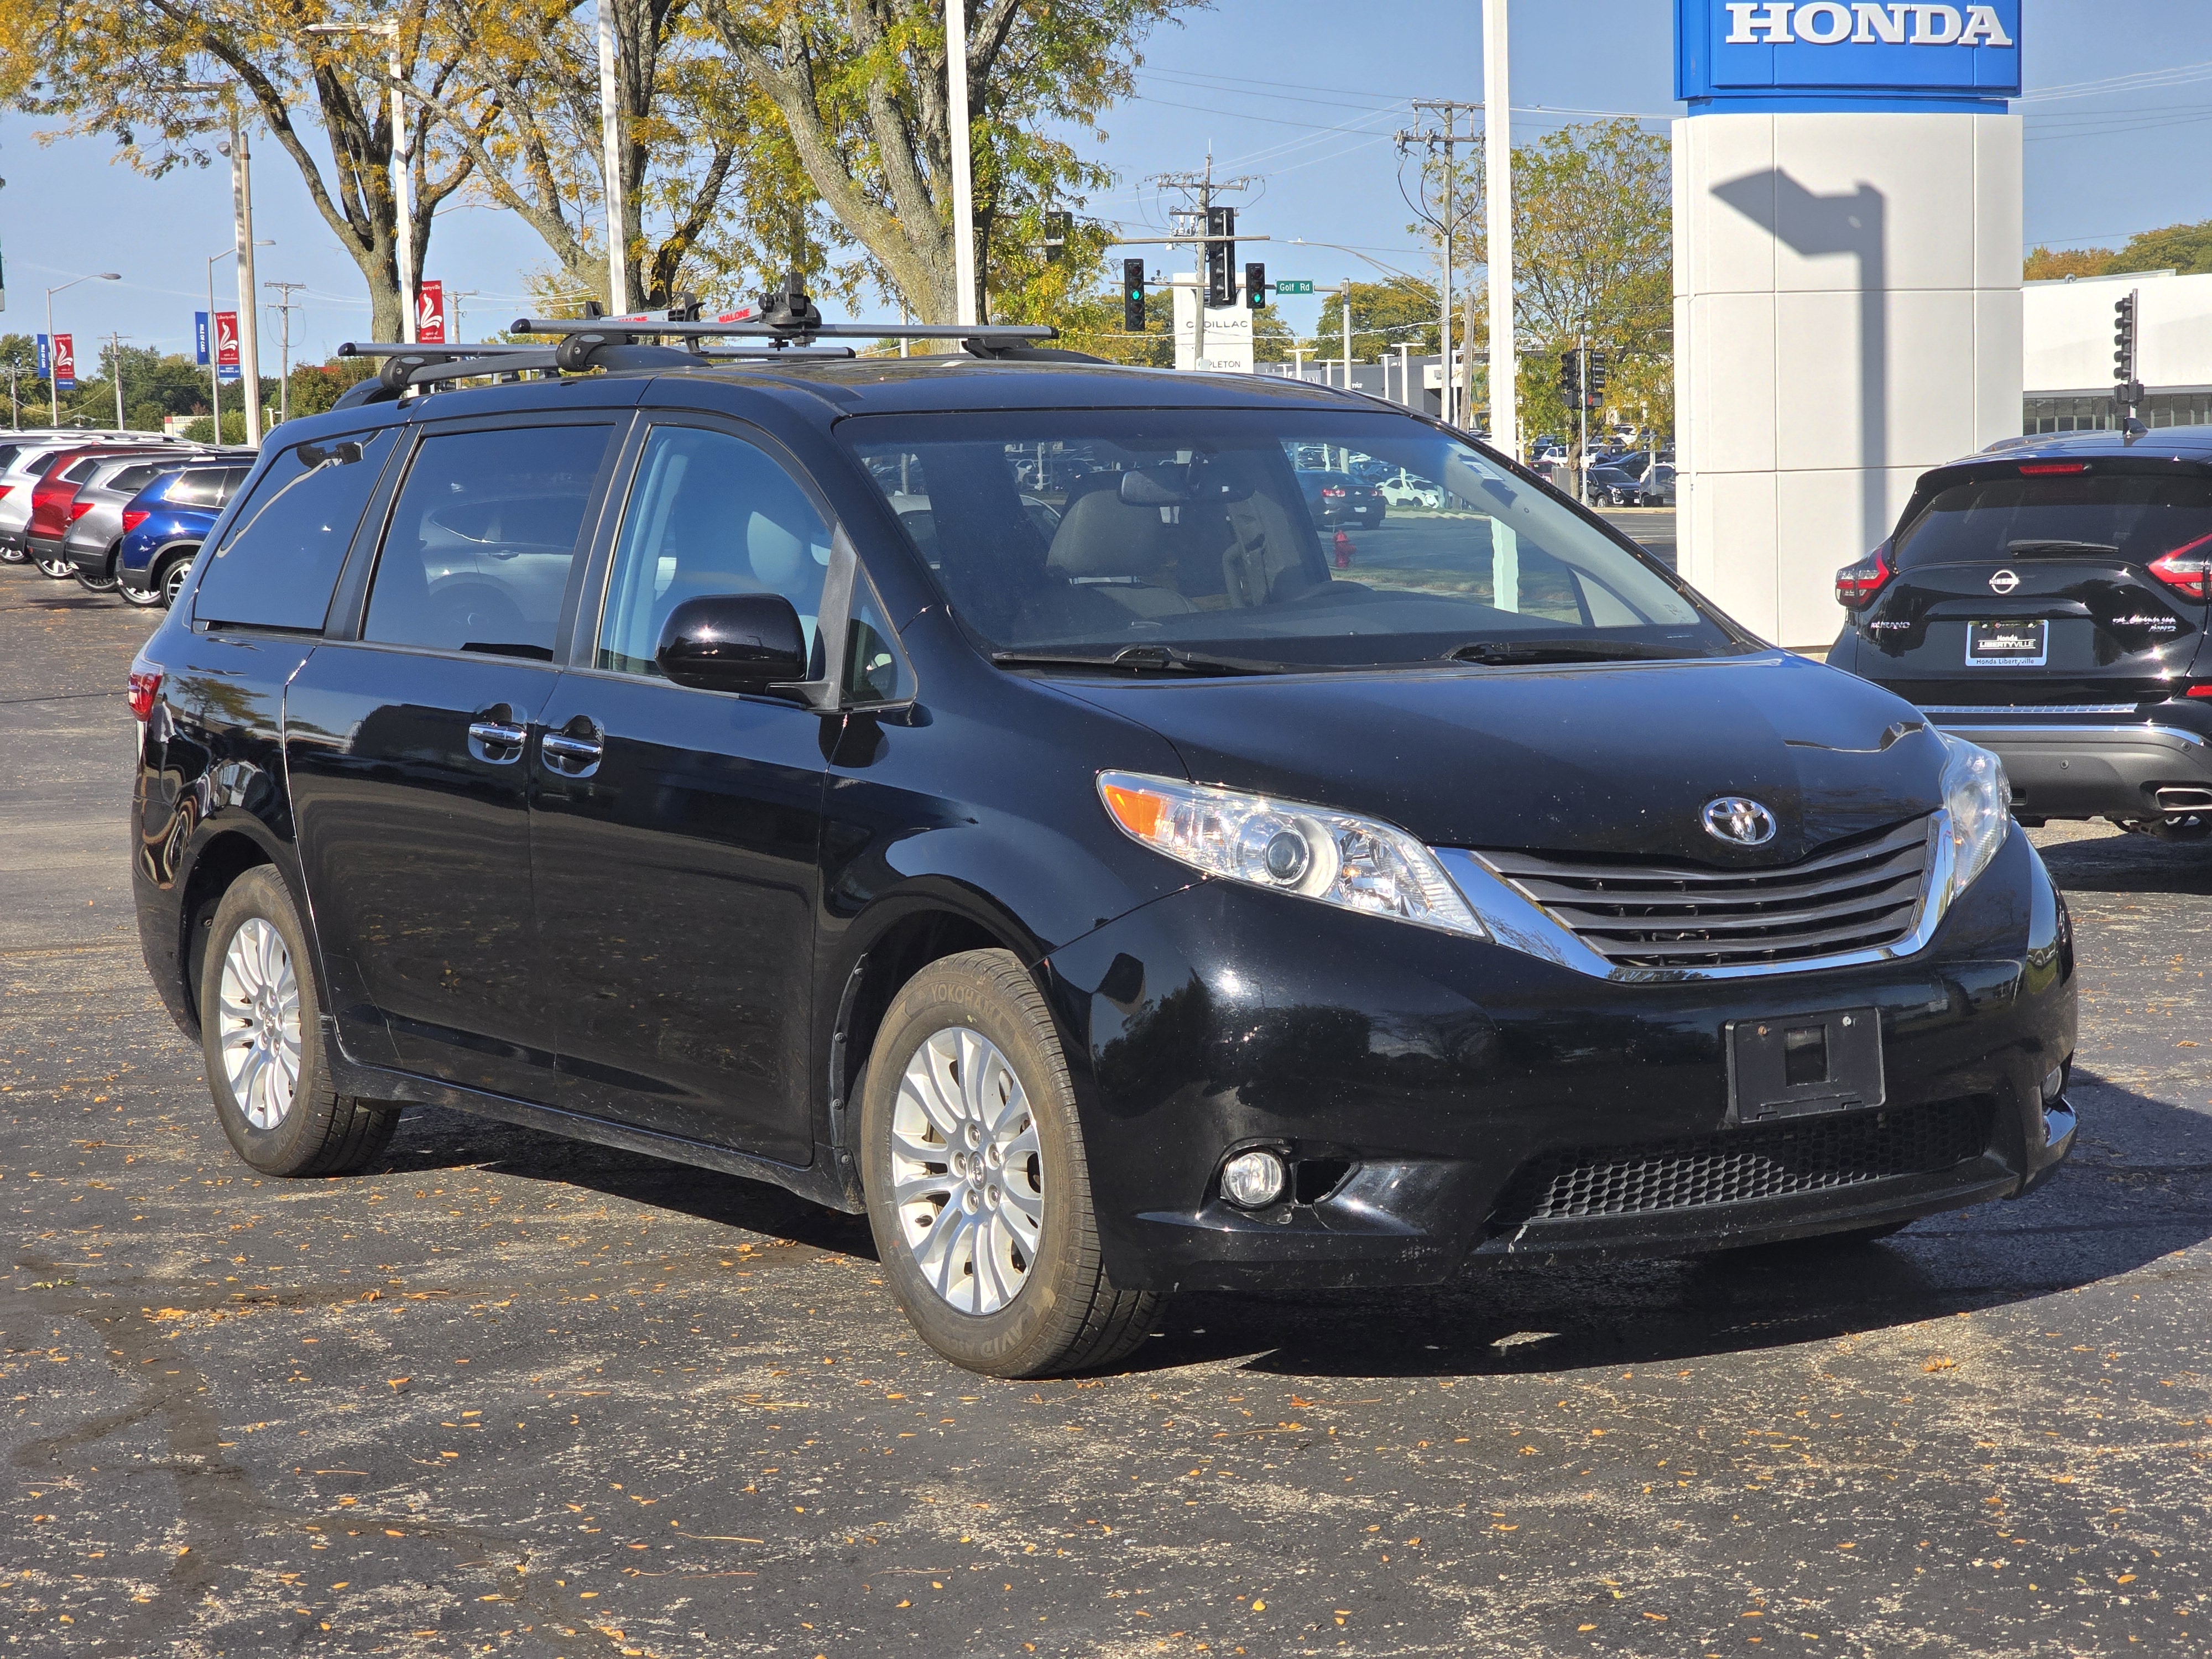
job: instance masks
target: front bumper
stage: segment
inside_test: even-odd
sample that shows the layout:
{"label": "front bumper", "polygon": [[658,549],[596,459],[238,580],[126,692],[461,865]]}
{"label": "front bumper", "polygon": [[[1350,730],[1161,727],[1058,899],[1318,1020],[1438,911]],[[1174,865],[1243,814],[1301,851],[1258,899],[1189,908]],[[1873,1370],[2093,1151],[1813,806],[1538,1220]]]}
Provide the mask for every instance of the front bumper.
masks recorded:
{"label": "front bumper", "polygon": [[[1701,1251],[1882,1224],[2027,1191],[2070,1150],[2073,1121],[2060,1092],[2075,1037],[2075,995],[2065,916],[2027,838],[2015,834],[1919,953],[1889,963],[1717,981],[1630,984],[1602,981],[1504,948],[1221,882],[1206,882],[1144,908],[1054,954],[1038,969],[1070,1055],[1108,1273],[1123,1288],[1332,1288],[1441,1282],[1474,1261]],[[1725,1024],[1735,1019],[1864,1007],[1877,1010],[1883,1030],[1887,1095],[1882,1107],[1778,1127],[1729,1127]],[[1255,1145],[1274,1148],[1293,1164],[1293,1194],[1267,1210],[1241,1212],[1218,1196],[1216,1173],[1226,1155]]]}
{"label": "front bumper", "polygon": [[1998,753],[2013,787],[2015,814],[2027,819],[2105,817],[2118,821],[2154,820],[2212,810],[2212,741],[2186,726],[2159,720],[2117,717],[2008,719],[1949,710],[1929,710],[1927,717],[1941,729]]}

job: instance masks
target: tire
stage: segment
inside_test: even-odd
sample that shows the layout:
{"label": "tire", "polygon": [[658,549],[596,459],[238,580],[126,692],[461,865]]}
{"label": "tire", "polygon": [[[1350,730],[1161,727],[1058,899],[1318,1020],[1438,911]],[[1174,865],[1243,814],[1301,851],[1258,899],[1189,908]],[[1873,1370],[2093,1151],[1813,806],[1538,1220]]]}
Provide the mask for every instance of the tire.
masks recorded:
{"label": "tire", "polygon": [[[225,1133],[242,1160],[258,1170],[279,1177],[349,1174],[376,1160],[389,1144],[400,1116],[398,1106],[337,1096],[329,1080],[320,1036],[319,1007],[303,930],[288,890],[274,870],[263,865],[246,871],[222,896],[213,917],[199,988],[204,1053],[210,1090]],[[257,1031],[276,1040],[254,1041]]]}
{"label": "tire", "polygon": [[27,562],[27,556],[24,551],[12,547],[0,548],[0,563],[11,564],[21,564]]}
{"label": "tire", "polygon": [[120,582],[118,578],[117,591],[128,604],[135,607],[146,608],[165,605],[167,600],[159,588],[142,591]]}
{"label": "tire", "polygon": [[161,567],[156,586],[159,602],[165,609],[172,605],[188,576],[198,549],[192,549],[173,555]]}
{"label": "tire", "polygon": [[119,581],[113,574],[94,575],[82,568],[75,568],[72,573],[79,585],[87,591],[96,593],[113,592],[119,589]]}
{"label": "tire", "polygon": [[76,573],[74,565],[65,557],[58,553],[52,556],[33,556],[32,562],[42,574],[52,580],[64,580],[73,578]]}
{"label": "tire", "polygon": [[[985,1375],[1027,1378],[1103,1368],[1127,1356],[1149,1334],[1162,1298],[1115,1289],[1103,1273],[1079,1123],[1064,1058],[1042,998],[1012,953],[994,950],[965,952],[929,964],[902,988],[884,1016],[861,1086],[862,1175],[871,1226],[891,1291],[924,1340],[951,1363]],[[963,1231],[945,1233],[945,1216],[979,1218]],[[995,1136],[982,1132],[986,1113],[999,1114]],[[966,1124],[978,1132],[964,1150],[957,1144]],[[933,1260],[928,1245],[938,1237],[951,1241]],[[903,1206],[896,1198],[902,1176],[912,1195]],[[960,1109],[972,1100],[980,1109],[964,1121]]]}

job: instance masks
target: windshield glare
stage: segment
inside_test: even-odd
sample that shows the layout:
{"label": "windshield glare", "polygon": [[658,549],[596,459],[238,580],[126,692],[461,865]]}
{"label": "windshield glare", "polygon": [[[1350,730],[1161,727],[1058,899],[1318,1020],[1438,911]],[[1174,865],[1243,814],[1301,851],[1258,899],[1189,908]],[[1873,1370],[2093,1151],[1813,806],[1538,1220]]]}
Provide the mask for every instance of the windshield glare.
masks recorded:
{"label": "windshield glare", "polygon": [[1431,661],[1486,641],[1562,641],[1635,656],[1731,654],[1747,648],[1662,574],[1551,497],[1467,445],[1417,420],[1385,414],[1170,410],[857,417],[840,427],[959,617],[996,652],[1109,658],[1133,645],[1303,668]]}

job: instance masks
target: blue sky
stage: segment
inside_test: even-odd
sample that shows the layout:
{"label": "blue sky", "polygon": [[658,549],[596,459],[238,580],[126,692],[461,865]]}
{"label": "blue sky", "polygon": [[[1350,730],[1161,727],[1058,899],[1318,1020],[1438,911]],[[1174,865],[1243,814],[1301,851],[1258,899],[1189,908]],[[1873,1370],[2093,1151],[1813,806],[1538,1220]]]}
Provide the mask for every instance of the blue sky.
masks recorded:
{"label": "blue sky", "polygon": [[[1358,8],[1313,0],[1224,0],[1150,41],[1137,96],[1107,113],[1101,156],[1122,181],[1088,210],[1134,227],[1160,217],[1146,175],[1200,166],[1210,144],[1220,170],[1266,176],[1240,228],[1273,234],[1275,246],[1251,248],[1276,276],[1310,276],[1320,285],[1375,272],[1353,252],[1283,246],[1290,237],[1347,245],[1389,266],[1417,264],[1389,134],[1407,122],[1407,98],[1481,98],[1480,9],[1477,0],[1380,0]],[[2029,243],[2116,245],[2139,228],[2212,217],[2212,172],[2199,159],[2212,129],[2212,7],[2201,0],[2025,0],[2026,228]],[[187,171],[149,181],[117,162],[105,138],[40,145],[33,122],[0,116],[0,244],[6,251],[7,330],[43,330],[44,287],[87,272],[118,270],[126,281],[78,286],[57,300],[57,326],[76,332],[85,363],[97,361],[93,339],[117,329],[134,343],[188,350],[192,312],[205,306],[205,257],[230,242],[228,170]],[[1516,141],[1596,111],[1646,116],[1661,132],[1673,113],[1668,0],[1514,0],[1512,67]],[[368,314],[358,273],[320,221],[288,160],[266,139],[255,146],[257,234],[277,244],[260,251],[260,276],[307,283],[293,320],[295,356],[319,361],[337,341],[365,331]],[[439,218],[426,274],[483,296],[467,301],[469,322],[507,319],[521,297],[523,272],[550,263],[536,237],[508,214],[476,205],[454,207]],[[263,340],[268,373],[276,371],[276,318],[264,312]],[[1318,301],[1284,303],[1293,325],[1307,329]],[[218,295],[235,292],[227,264],[218,267]]]}

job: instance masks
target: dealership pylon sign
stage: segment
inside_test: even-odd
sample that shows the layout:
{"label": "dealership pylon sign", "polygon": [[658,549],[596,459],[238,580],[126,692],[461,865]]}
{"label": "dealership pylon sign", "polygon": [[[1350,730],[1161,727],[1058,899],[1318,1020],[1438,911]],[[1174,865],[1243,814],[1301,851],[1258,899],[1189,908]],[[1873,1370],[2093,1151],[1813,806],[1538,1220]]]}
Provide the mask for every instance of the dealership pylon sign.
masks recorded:
{"label": "dealership pylon sign", "polygon": [[1802,110],[1883,107],[2002,110],[2002,100],[2020,92],[2020,0],[1991,0],[1990,3],[1900,3],[1854,0],[1678,0],[1676,92],[1696,109],[1724,104]]}

